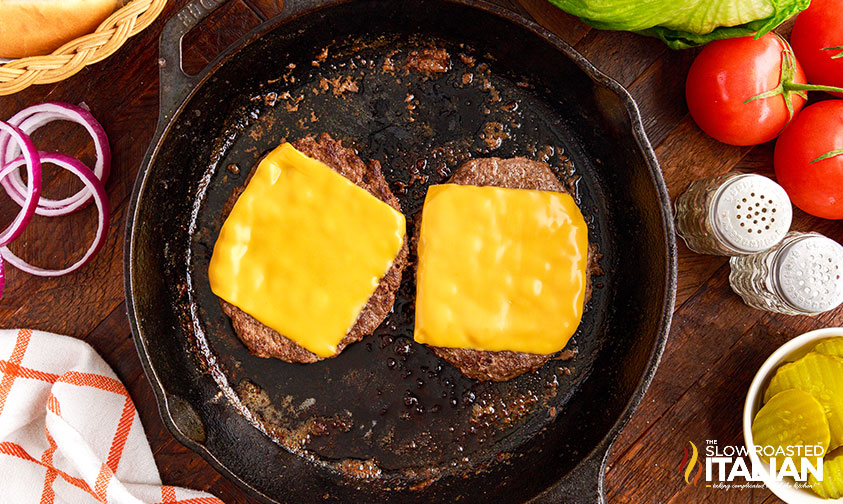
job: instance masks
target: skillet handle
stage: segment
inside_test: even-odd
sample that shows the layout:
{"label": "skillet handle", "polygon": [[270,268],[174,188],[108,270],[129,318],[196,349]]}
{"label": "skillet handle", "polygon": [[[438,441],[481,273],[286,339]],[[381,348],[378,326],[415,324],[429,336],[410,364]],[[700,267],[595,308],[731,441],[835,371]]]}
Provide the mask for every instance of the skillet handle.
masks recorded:
{"label": "skillet handle", "polygon": [[226,0],[193,0],[166,22],[159,40],[160,111],[159,125],[167,124],[175,111],[198,80],[199,76],[191,76],[184,72],[182,65],[182,41],[184,36],[206,18]]}
{"label": "skillet handle", "polygon": [[604,484],[605,471],[609,453],[614,439],[606,443],[602,444],[593,451],[572,471],[547,490],[533,499],[529,504],[606,504],[606,498]]}
{"label": "skillet handle", "polygon": [[[182,38],[227,0],[192,0],[169,20],[165,25],[159,40],[160,98],[159,128],[168,123],[174,113],[190,91],[195,86],[203,72],[195,76],[191,76],[184,72],[182,65]],[[324,0],[285,0],[279,17],[287,18],[319,6]]]}

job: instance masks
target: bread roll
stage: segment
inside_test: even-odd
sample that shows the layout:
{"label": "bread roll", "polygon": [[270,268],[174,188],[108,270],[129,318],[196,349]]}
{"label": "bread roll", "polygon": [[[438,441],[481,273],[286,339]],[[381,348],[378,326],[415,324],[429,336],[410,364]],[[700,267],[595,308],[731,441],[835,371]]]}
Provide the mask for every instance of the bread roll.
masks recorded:
{"label": "bread roll", "polygon": [[90,33],[119,6],[122,5],[122,0],[0,0],[0,58],[16,58],[48,54],[74,38]]}

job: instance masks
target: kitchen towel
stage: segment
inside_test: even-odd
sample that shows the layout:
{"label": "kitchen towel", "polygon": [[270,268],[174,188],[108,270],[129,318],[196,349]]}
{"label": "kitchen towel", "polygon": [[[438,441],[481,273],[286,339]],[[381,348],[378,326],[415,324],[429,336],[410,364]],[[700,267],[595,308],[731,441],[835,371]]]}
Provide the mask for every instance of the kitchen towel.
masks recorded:
{"label": "kitchen towel", "polygon": [[25,329],[17,330],[0,330],[0,504],[58,503],[79,504],[95,503],[134,504],[152,503],[223,504],[221,500],[202,492],[162,485],[151,451],[134,405],[126,389],[110,368],[88,344],[74,338]]}

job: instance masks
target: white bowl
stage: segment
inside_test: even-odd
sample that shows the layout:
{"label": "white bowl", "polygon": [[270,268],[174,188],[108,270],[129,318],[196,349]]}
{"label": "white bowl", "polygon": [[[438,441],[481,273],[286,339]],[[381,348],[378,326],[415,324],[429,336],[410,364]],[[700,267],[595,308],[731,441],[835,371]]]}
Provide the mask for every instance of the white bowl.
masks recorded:
{"label": "white bowl", "polygon": [[843,327],[821,329],[809,332],[793,338],[775,351],[764,363],[755,376],[749,388],[745,402],[743,416],[743,429],[745,444],[748,450],[753,467],[760,468],[759,472],[768,488],[778,497],[789,504],[843,504],[843,499],[824,499],[818,496],[809,489],[795,488],[789,485],[776,481],[769,472],[769,466],[761,461],[753,448],[754,444],[751,429],[752,422],[758,410],[761,406],[764,392],[772,376],[777,368],[783,364],[797,360],[811,351],[820,341],[835,337],[843,337]]}

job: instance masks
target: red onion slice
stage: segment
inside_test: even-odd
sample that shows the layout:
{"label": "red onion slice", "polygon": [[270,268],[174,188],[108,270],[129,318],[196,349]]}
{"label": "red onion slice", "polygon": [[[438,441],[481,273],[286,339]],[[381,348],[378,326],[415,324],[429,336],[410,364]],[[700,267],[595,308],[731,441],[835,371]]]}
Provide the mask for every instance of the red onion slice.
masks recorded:
{"label": "red onion slice", "polygon": [[21,211],[17,215],[14,220],[0,235],[0,246],[4,246],[10,243],[18,237],[31,220],[35,212],[40,197],[41,187],[41,161],[37,150],[29,137],[19,129],[5,122],[0,121],[0,131],[6,138],[6,142],[10,138],[14,139],[19,147],[24,152],[19,162],[14,169],[5,166],[0,173],[0,181],[5,180],[6,176],[13,172],[17,173],[20,166],[26,165],[28,182],[24,188],[26,196],[21,196],[20,201],[16,200],[21,207]]}
{"label": "red onion slice", "polygon": [[[20,128],[25,134],[30,134],[45,124],[56,121],[69,121],[82,125],[93,138],[97,158],[93,173],[104,184],[110,174],[111,152],[107,137],[103,128],[90,112],[79,106],[58,102],[49,102],[24,109],[9,119],[9,123]],[[35,213],[45,216],[59,216],[68,214],[78,210],[90,203],[91,192],[86,186],[74,195],[58,200],[42,197],[38,203]],[[26,188],[19,172],[15,171],[9,177],[2,179],[0,183],[10,197],[20,205],[23,205]],[[8,142],[8,135],[0,134],[0,166],[5,165],[20,154],[20,148]]]}
{"label": "red onion slice", "polygon": [[3,291],[5,284],[5,270],[4,263],[2,259],[2,256],[0,256],[0,298],[2,298]]}
{"label": "red onion slice", "polygon": [[[80,161],[64,154],[39,152],[40,160],[45,163],[50,163],[65,169],[69,171],[80,178],[92,196],[99,212],[97,233],[91,245],[83,257],[71,266],[61,270],[46,270],[29,264],[18,257],[6,246],[0,247],[0,255],[10,264],[23,271],[34,275],[50,277],[59,276],[72,272],[86,264],[104,245],[109,224],[110,212],[106,193],[102,182]],[[25,158],[17,158],[5,167],[0,173],[0,177],[5,177],[7,173],[19,169]]]}

